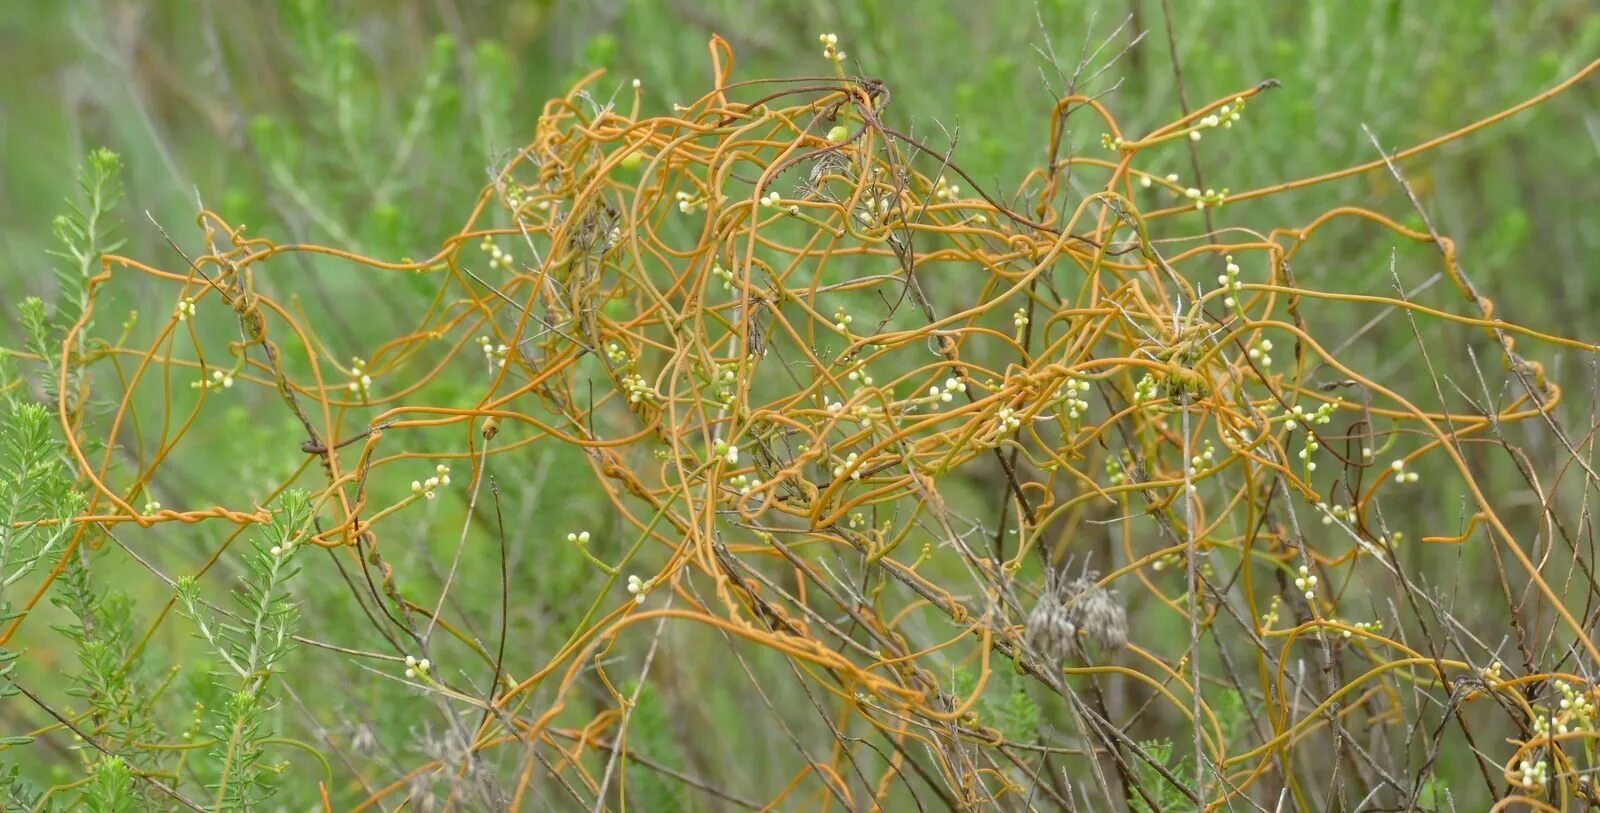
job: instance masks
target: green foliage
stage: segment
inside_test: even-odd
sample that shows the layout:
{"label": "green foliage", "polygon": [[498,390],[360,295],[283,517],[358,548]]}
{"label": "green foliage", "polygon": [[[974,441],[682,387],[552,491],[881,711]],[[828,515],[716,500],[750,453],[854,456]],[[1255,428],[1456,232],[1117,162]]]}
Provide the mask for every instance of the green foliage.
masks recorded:
{"label": "green foliage", "polygon": [[[678,767],[678,751],[668,717],[655,688],[648,684],[641,687],[635,682],[625,689],[625,697],[638,692],[637,700],[630,715],[628,737],[630,749],[648,755],[653,761],[671,767]],[[630,762],[627,769],[627,808],[643,810],[684,810],[683,786],[649,768]]]}
{"label": "green foliage", "polygon": [[[43,368],[37,380],[46,397],[53,400],[63,388],[68,394],[68,411],[74,413],[82,406],[76,402],[75,381],[57,382],[56,371],[60,358],[60,341],[72,325],[84,319],[89,298],[88,281],[98,270],[100,256],[118,249],[123,242],[112,237],[119,222],[113,212],[122,200],[121,157],[104,148],[91,151],[77,173],[77,196],[65,199],[66,212],[53,218],[51,226],[58,245],[46,253],[60,261],[51,267],[57,283],[53,312],[39,296],[24,297],[18,305],[18,318],[27,350],[34,355]],[[93,325],[92,320],[85,320],[67,353],[74,359],[82,355]],[[71,376],[78,375],[74,366]]]}
{"label": "green foliage", "polygon": [[287,584],[300,570],[293,562],[312,516],[308,495],[301,491],[289,491],[282,497],[263,539],[254,543],[245,558],[246,574],[235,596],[240,611],[224,616],[211,610],[202,600],[198,583],[190,577],[180,581],[177,591],[184,614],[194,621],[200,633],[234,679],[235,688],[221,707],[208,707],[213,745],[210,754],[215,764],[213,787],[220,807],[226,810],[254,810],[278,792],[276,778],[284,766],[266,763],[265,739],[273,735],[269,718],[268,684],[277,664],[292,649],[297,607],[287,594]]}
{"label": "green foliage", "polygon": [[8,586],[19,580],[45,556],[59,548],[72,531],[71,518],[84,507],[82,496],[74,491],[64,463],[64,444],[52,434],[48,410],[43,405],[24,403],[13,397],[6,397],[0,404],[0,464],[8,474],[0,480],[0,514],[0,559],[6,570],[2,584]]}
{"label": "green foliage", "polygon": [[244,560],[247,571],[235,596],[241,612],[220,617],[202,602],[197,581],[189,577],[178,582],[178,595],[185,613],[196,622],[200,633],[222,661],[241,682],[241,690],[252,695],[264,686],[277,662],[292,648],[292,632],[298,609],[286,592],[287,584],[300,570],[293,562],[311,517],[309,498],[304,491],[287,491],[275,511],[264,540],[255,542]]}
{"label": "green foliage", "polygon": [[[10,394],[0,398],[0,471],[6,474],[0,477],[0,624],[15,619],[11,591],[61,549],[74,528],[70,522],[84,507],[82,496],[73,489],[62,462],[62,443],[51,434],[48,411],[41,405],[24,403]],[[19,693],[14,684],[18,653],[0,646],[0,701]],[[27,737],[8,737],[0,741],[0,747],[26,743]]]}
{"label": "green foliage", "polygon": [[[1043,713],[1030,694],[1026,683],[1005,670],[996,669],[991,672],[983,694],[974,708],[979,724],[997,727],[1009,742],[1031,742],[1038,732]],[[977,676],[969,670],[962,668],[952,669],[952,692],[957,698],[966,699],[977,687]]]}
{"label": "green foliage", "polygon": [[128,765],[119,757],[102,757],[96,764],[91,774],[89,783],[83,789],[81,803],[83,809],[97,813],[127,813],[144,809],[143,801],[133,789],[134,778]]}
{"label": "green foliage", "polygon": [[[17,473],[17,479],[0,480],[0,571],[5,572],[0,590],[0,617],[13,618],[4,589],[55,558],[75,529],[72,521],[87,504],[69,474],[65,445],[55,433],[49,408],[7,397],[0,429],[0,470]],[[148,716],[148,696],[138,680],[130,601],[127,594],[93,585],[84,547],[65,563],[50,602],[68,612],[74,622],[55,627],[73,646],[79,666],[66,693],[87,703],[93,724],[103,741],[121,746],[152,739],[154,729]],[[78,176],[78,200],[67,200],[68,213],[55,218],[54,231],[62,247],[51,253],[67,264],[57,268],[58,288],[55,313],[50,317],[42,300],[31,297],[23,301],[19,315],[35,354],[53,364],[59,336],[86,313],[88,277],[97,271],[98,257],[121,245],[109,237],[117,220],[112,214],[121,197],[119,156],[106,149],[91,151]],[[85,333],[66,352],[82,354]],[[0,664],[16,657],[0,651]],[[11,671],[9,665],[0,668],[0,677]]]}
{"label": "green foliage", "polygon": [[118,751],[156,740],[155,727],[149,716],[149,696],[140,679],[140,657],[136,645],[131,600],[125,592],[94,583],[89,567],[75,555],[57,581],[57,590],[51,601],[72,615],[75,623],[55,627],[75,648],[79,668],[67,693],[85,703],[91,713],[90,719],[104,743]]}
{"label": "green foliage", "polygon": [[11,810],[53,810],[55,805],[45,805],[41,791],[21,774],[21,765],[16,762],[0,768],[0,809]]}
{"label": "green foliage", "polygon": [[[1140,813],[1158,813],[1169,810],[1179,809],[1190,802],[1179,789],[1172,786],[1154,767],[1142,760],[1136,760],[1133,769],[1135,779],[1151,796],[1155,802],[1154,809],[1141,797],[1136,795],[1128,800],[1131,809]],[[1140,746],[1156,763],[1167,765],[1172,756],[1173,746],[1171,739],[1141,741]],[[1179,759],[1175,765],[1168,766],[1171,772],[1180,779],[1192,775],[1191,758],[1186,756]]]}
{"label": "green foliage", "polygon": [[492,40],[484,40],[475,44],[473,51],[474,74],[472,78],[475,106],[478,112],[481,154],[486,162],[492,164],[498,161],[496,153],[512,146],[508,129],[511,120],[515,86],[513,79],[513,61],[503,45]]}
{"label": "green foliage", "polygon": [[[285,494],[262,543],[255,544],[243,562],[249,575],[237,593],[241,612],[219,619],[206,612],[191,580],[180,591],[185,607],[239,678],[227,701],[211,704],[212,760],[191,765],[196,775],[212,777],[221,809],[254,810],[272,795],[277,768],[263,763],[268,716],[263,694],[268,676],[290,647],[295,608],[284,588],[297,571],[291,556],[310,519],[309,500],[302,491]],[[87,715],[79,719],[112,754],[91,764],[78,801],[83,809],[111,811],[143,809],[144,802],[136,791],[132,769],[151,770],[176,758],[177,752],[149,747],[168,738],[156,718],[157,696],[145,676],[133,597],[96,577],[89,548],[83,545],[65,562],[48,598],[69,620],[52,628],[68,642],[77,662],[64,693],[84,705]],[[0,355],[0,470],[8,475],[0,479],[0,622],[15,619],[11,591],[52,564],[64,552],[86,503],[71,477],[65,445],[56,433],[50,407],[22,400],[10,359]],[[111,214],[120,197],[120,161],[114,153],[101,149],[91,153],[79,177],[79,199],[68,202],[69,211],[53,223],[62,248],[52,253],[63,260],[54,312],[37,296],[19,302],[18,317],[30,349],[48,371],[40,377],[48,396],[55,396],[49,369],[55,366],[61,333],[84,314],[87,278],[97,271],[98,256],[118,246],[108,236],[115,222]],[[0,777],[5,807],[43,809],[40,792],[11,765]],[[15,696],[19,653],[0,647],[0,699]],[[27,744],[29,737],[0,738],[0,748]],[[86,343],[78,341],[67,352],[82,353]]]}
{"label": "green foliage", "polygon": [[[413,254],[427,246],[448,226],[419,218],[416,200],[437,200],[442,192],[466,201],[483,178],[481,169],[463,178],[454,164],[430,160],[439,155],[471,156],[481,164],[509,145],[511,109],[515,91],[513,60],[503,45],[488,39],[475,44],[465,73],[454,37],[442,34],[432,39],[420,72],[402,93],[392,86],[380,93],[380,83],[394,78],[380,73],[365,42],[350,31],[340,29],[340,13],[318,0],[298,0],[284,4],[281,11],[298,63],[292,82],[306,108],[323,112],[298,131],[277,114],[256,114],[250,124],[250,140],[273,186],[296,214],[296,226],[366,252],[397,257]],[[476,116],[476,128],[464,125],[461,107],[464,86]]]}
{"label": "green foliage", "polygon": [[1013,679],[1013,686],[998,710],[997,716],[1000,721],[1000,728],[1010,742],[1029,742],[1037,735],[1041,719],[1041,712],[1037,704],[1020,681]]}
{"label": "green foliage", "polygon": [[1417,796],[1417,805],[1424,810],[1453,810],[1448,783],[1435,776],[1430,776],[1423,784]]}
{"label": "green foliage", "polygon": [[[1128,801],[1131,809],[1145,813],[1182,809],[1192,804],[1184,794],[1143,759],[1132,760],[1135,779],[1157,803],[1153,811],[1143,799],[1136,796]],[[1240,742],[1247,732],[1249,718],[1242,698],[1238,692],[1230,690],[1214,696],[1208,696],[1208,704],[1215,715],[1225,743]],[[1185,754],[1174,763],[1169,764],[1175,749],[1171,738],[1141,742],[1139,746],[1157,762],[1166,766],[1171,774],[1183,781],[1194,775],[1193,754]]]}
{"label": "green foliage", "polygon": [[264,741],[270,735],[267,727],[266,710],[259,694],[248,688],[235,691],[213,721],[210,732],[214,743],[209,755],[220,769],[214,786],[217,809],[229,811],[249,811],[257,809],[275,795],[278,789],[276,780],[283,766],[266,764]]}
{"label": "green foliage", "polygon": [[[121,174],[122,166],[121,158],[115,152],[102,148],[91,151],[78,173],[78,197],[66,199],[67,213],[57,216],[51,225],[60,246],[49,253],[66,263],[55,269],[59,285],[55,317],[56,328],[63,331],[84,314],[88,301],[87,281],[96,271],[100,255],[116,251],[123,242],[111,238],[117,220],[111,215],[122,198]],[[80,354],[90,325],[85,325],[73,350]]]}

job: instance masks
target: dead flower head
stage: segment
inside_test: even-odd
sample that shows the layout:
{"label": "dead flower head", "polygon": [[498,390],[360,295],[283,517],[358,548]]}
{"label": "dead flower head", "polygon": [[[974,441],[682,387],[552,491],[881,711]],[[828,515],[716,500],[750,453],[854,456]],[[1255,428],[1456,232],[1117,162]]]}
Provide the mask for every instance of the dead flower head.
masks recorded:
{"label": "dead flower head", "polygon": [[1109,654],[1127,644],[1127,625],[1126,612],[1119,602],[1116,591],[1097,585],[1098,574],[1090,572],[1070,582],[1058,572],[1047,576],[1047,583],[1025,625],[1026,643],[1050,663],[1058,664],[1077,651],[1087,657],[1090,652],[1080,646],[1086,642],[1102,653]]}

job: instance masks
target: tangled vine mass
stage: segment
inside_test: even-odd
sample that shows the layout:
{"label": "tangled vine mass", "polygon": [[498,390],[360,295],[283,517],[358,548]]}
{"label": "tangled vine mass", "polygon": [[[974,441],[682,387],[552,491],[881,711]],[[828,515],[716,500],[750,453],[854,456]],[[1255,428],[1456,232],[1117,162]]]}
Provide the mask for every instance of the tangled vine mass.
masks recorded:
{"label": "tangled vine mass", "polygon": [[[72,544],[103,544],[101,534],[187,523],[221,542],[208,564],[273,515],[260,504],[154,507],[139,496],[208,420],[226,389],[258,388],[304,432],[284,439],[306,462],[273,492],[309,491],[314,520],[274,552],[307,570],[345,568],[393,649],[352,656],[439,697],[468,727],[465,753],[444,754],[396,780],[335,774],[335,788],[384,806],[414,778],[492,764],[514,806],[537,784],[586,807],[621,784],[628,720],[664,630],[694,628],[723,642],[720,691],[761,693],[747,658],[777,654],[810,702],[751,722],[809,742],[783,754],[789,779],[748,804],[943,809],[1032,802],[1079,809],[1087,797],[1214,808],[1304,796],[1336,774],[1351,796],[1416,801],[1415,773],[1456,735],[1492,798],[1547,808],[1592,794],[1596,645],[1589,636],[1600,591],[1544,471],[1593,477],[1559,417],[1563,391],[1535,357],[1551,351],[1593,355],[1595,345],[1502,320],[1434,228],[1352,205],[1266,231],[1225,224],[1259,200],[1364,174],[1404,188],[1403,163],[1564,92],[1594,69],[1484,121],[1355,167],[1244,192],[1195,188],[1163,170],[1202,136],[1248,142],[1252,107],[1273,103],[1273,83],[1239,89],[1147,133],[1126,133],[1098,99],[1068,94],[1053,106],[1036,169],[1003,194],[961,170],[958,147],[894,125],[891,86],[845,73],[777,81],[733,81],[731,51],[713,41],[713,89],[700,99],[654,116],[638,83],[608,104],[591,97],[598,75],[546,105],[533,140],[502,163],[458,230],[430,258],[378,259],[327,246],[273,243],[206,211],[197,220],[204,248],[158,263],[104,256],[80,326],[111,290],[160,286],[174,306],[148,347],[96,342],[74,329],[63,344],[57,412],[91,494]],[[496,637],[493,619],[454,618],[444,591],[504,588],[461,583],[422,595],[395,561],[390,540],[439,497],[463,503],[466,556],[577,549],[597,577],[588,593],[543,598],[581,608],[548,650]],[[434,293],[411,327],[354,360],[292,301],[303,281],[297,253],[381,287],[410,275]],[[1431,264],[1460,296],[1428,304],[1404,295],[1318,289],[1296,282],[1297,259],[1331,224],[1354,225],[1362,239],[1418,248],[1405,261]],[[494,475],[553,445],[575,450],[615,517],[608,528],[506,527]],[[1337,309],[1416,330],[1415,364],[1471,346],[1502,402],[1490,408],[1471,380],[1353,370],[1317,318]],[[1418,558],[1466,548],[1490,551],[1498,576],[1482,601],[1504,601],[1499,629],[1453,623],[1438,577],[1416,573]],[[1471,462],[1525,429],[1558,438],[1521,469],[1543,504],[1511,512],[1480,484]],[[1050,723],[1017,737],[979,703],[986,685],[1003,676],[1045,711]],[[238,337],[219,343],[196,326],[223,313]],[[1147,742],[1158,731],[1177,732],[1171,761]],[[1412,505],[1431,499],[1446,505],[1418,528]],[[141,405],[153,388],[167,414]],[[1101,149],[1073,146],[1088,131]]]}

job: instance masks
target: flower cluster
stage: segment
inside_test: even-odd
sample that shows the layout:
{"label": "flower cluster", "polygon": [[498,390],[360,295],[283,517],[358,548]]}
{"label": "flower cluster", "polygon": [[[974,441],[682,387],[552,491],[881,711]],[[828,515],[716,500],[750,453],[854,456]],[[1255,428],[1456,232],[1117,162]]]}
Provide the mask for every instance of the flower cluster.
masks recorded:
{"label": "flower cluster", "polygon": [[853,321],[853,317],[840,308],[834,313],[834,328],[841,332],[846,332],[849,326]]}
{"label": "flower cluster", "polygon": [[635,404],[647,401],[652,401],[660,397],[642,376],[635,374],[624,375],[621,381],[624,389],[627,393],[629,402]]}
{"label": "flower cluster", "polygon": [[1593,729],[1595,725],[1595,704],[1586,692],[1565,681],[1558,681],[1557,686],[1563,696],[1558,705],[1566,719],[1560,723],[1560,732],[1564,733],[1571,728],[1584,729]]}
{"label": "flower cluster", "polygon": [[183,298],[178,304],[176,310],[176,317],[179,322],[184,321],[188,318],[196,315],[196,307],[194,301],[189,298]]}
{"label": "flower cluster", "polygon": [[1018,308],[1013,315],[1012,321],[1016,329],[1020,331],[1029,324],[1029,318],[1026,309],[1022,308]]}
{"label": "flower cluster", "polygon": [[1315,438],[1309,438],[1306,444],[1298,454],[1299,459],[1303,461],[1307,471],[1315,471],[1317,463],[1309,458],[1320,449],[1320,445]]}
{"label": "flower cluster", "polygon": [[1192,456],[1190,462],[1191,468],[1197,471],[1202,471],[1210,467],[1214,461],[1215,451],[1212,443],[1209,439],[1204,441],[1202,451],[1198,454]]}
{"label": "flower cluster", "polygon": [[714,456],[724,459],[728,465],[737,465],[739,458],[740,451],[738,446],[729,444],[725,441],[721,440],[717,440],[714,444],[713,449]]}
{"label": "flower cluster", "polygon": [[1187,131],[1187,137],[1192,141],[1200,141],[1203,131],[1220,127],[1226,129],[1231,128],[1232,124],[1240,120],[1245,101],[1243,97],[1236,97],[1231,103],[1223,104],[1215,113],[1204,116]]}
{"label": "flower cluster", "polygon": [[1217,276],[1217,281],[1223,290],[1227,291],[1228,295],[1224,300],[1224,305],[1230,309],[1235,307],[1237,303],[1237,295],[1243,284],[1237,279],[1241,268],[1234,262],[1234,258],[1231,254],[1225,256],[1225,273]]}
{"label": "flower cluster", "polygon": [[1333,524],[1335,520],[1348,523],[1354,519],[1356,513],[1354,509],[1340,504],[1334,504],[1331,508],[1323,507],[1324,514],[1321,521],[1323,525],[1329,525]]}
{"label": "flower cluster", "polygon": [[1136,403],[1155,399],[1158,395],[1158,381],[1151,375],[1147,373],[1135,384],[1134,399]]}
{"label": "flower cluster", "polygon": [[1310,572],[1309,566],[1301,565],[1298,570],[1299,575],[1294,581],[1296,589],[1303,591],[1304,598],[1309,601],[1314,600],[1315,596],[1315,588],[1318,583],[1318,577]]}
{"label": "flower cluster", "polygon": [[577,545],[585,545],[590,541],[591,537],[590,531],[569,532],[566,537],[568,542]]}
{"label": "flower cluster", "polygon": [[628,354],[621,345],[616,342],[609,342],[606,346],[605,351],[609,360],[615,365],[621,366],[627,363],[631,360]]}
{"label": "flower cluster", "polygon": [[1014,431],[1020,428],[1021,423],[1021,419],[1011,407],[1003,407],[996,412],[997,432],[1004,433]]}
{"label": "flower cluster", "polygon": [[734,289],[735,279],[733,272],[724,268],[718,263],[714,263],[711,269],[712,275],[722,281],[722,285],[725,290],[731,291]]}
{"label": "flower cluster", "polygon": [[1521,784],[1536,790],[1542,789],[1548,778],[1548,762],[1542,759],[1536,761],[1524,759],[1519,762],[1518,777]]}
{"label": "flower cluster", "polygon": [[716,390],[716,398],[714,402],[724,409],[733,409],[734,392],[729,387],[736,381],[737,373],[731,367],[723,370],[719,378],[713,382]]}
{"label": "flower cluster", "polygon": [[1261,624],[1264,629],[1270,629],[1274,627],[1280,619],[1280,609],[1282,601],[1280,595],[1274,594],[1271,598],[1268,610],[1261,616]]}
{"label": "flower cluster", "polygon": [[365,371],[365,361],[359,357],[352,358],[351,374],[352,380],[347,384],[348,390],[364,399],[369,398],[372,379]]}
{"label": "flower cluster", "polygon": [[1382,620],[1374,620],[1370,622],[1358,622],[1348,625],[1351,629],[1347,628],[1340,631],[1342,638],[1349,639],[1353,637],[1353,630],[1357,630],[1369,633],[1376,633],[1382,629]]}
{"label": "flower cluster", "polygon": [[[1151,188],[1154,184],[1154,176],[1147,174],[1141,174],[1139,178],[1139,183],[1142,188]],[[1179,176],[1175,173],[1170,173],[1165,176],[1165,181],[1170,184],[1176,184],[1179,180]]]}
{"label": "flower cluster", "polygon": [[835,466],[833,470],[833,477],[836,479],[843,477],[848,472],[850,478],[854,480],[859,480],[861,476],[861,472],[856,466],[858,459],[858,454],[854,452],[850,452],[843,462]]}
{"label": "flower cluster", "polygon": [[880,199],[876,208],[870,199],[865,200],[856,213],[856,218],[860,225],[869,227],[875,224],[879,218],[886,214],[891,202],[888,196]]}
{"label": "flower cluster", "polygon": [[428,478],[424,481],[412,481],[411,486],[411,492],[415,495],[420,495],[430,500],[434,498],[436,488],[449,486],[451,481],[449,474],[450,468],[446,465],[440,464],[435,467],[435,475]]}
{"label": "flower cluster", "polygon": [[831,60],[837,63],[842,63],[846,58],[846,52],[837,49],[838,38],[836,34],[830,33],[820,34],[818,40],[824,46],[823,51],[824,58]]}
{"label": "flower cluster", "polygon": [[1391,462],[1390,467],[1391,471],[1395,473],[1395,481],[1401,483],[1414,483],[1418,481],[1419,476],[1415,471],[1405,471],[1405,461],[1402,459],[1397,459]]}
{"label": "flower cluster", "polygon": [[[763,207],[770,208],[780,208],[780,204],[783,200],[777,191],[770,191],[760,198],[760,203]],[[784,208],[791,215],[798,214],[799,210],[798,206],[792,204]]]}
{"label": "flower cluster", "polygon": [[627,589],[629,593],[633,595],[636,603],[641,604],[645,601],[646,595],[653,585],[654,579],[641,579],[636,575],[629,575],[627,582]]}
{"label": "flower cluster", "polygon": [[958,198],[960,191],[960,186],[949,183],[942,174],[936,180],[934,192],[934,196],[936,200],[945,201],[952,201]]}
{"label": "flower cluster", "polygon": [[425,658],[419,659],[411,655],[407,655],[404,660],[406,665],[405,674],[406,678],[415,678],[419,676],[425,676],[429,674],[431,670],[431,663],[429,659]]}
{"label": "flower cluster", "polygon": [[946,378],[942,388],[936,385],[929,388],[928,394],[929,400],[947,403],[953,400],[954,392],[966,392],[966,383],[954,377]]}
{"label": "flower cluster", "polygon": [[691,214],[697,211],[704,210],[709,205],[709,199],[703,196],[692,194],[688,192],[680,191],[674,195],[680,212],[686,214]]}
{"label": "flower cluster", "polygon": [[1230,190],[1225,187],[1220,191],[1208,188],[1203,191],[1197,188],[1191,187],[1183,189],[1182,196],[1192,201],[1196,210],[1220,206],[1225,202]]}
{"label": "flower cluster", "polygon": [[[497,246],[491,237],[484,237],[480,244],[480,250],[490,255],[489,265],[491,269],[499,268],[509,270],[512,266],[512,260],[510,254],[505,252]],[[514,207],[520,206],[520,199],[517,195],[515,188],[508,194],[508,198]]]}
{"label": "flower cluster", "polygon": [[1308,413],[1302,405],[1296,403],[1283,418],[1286,431],[1293,432],[1303,424],[1308,425],[1326,425],[1331,422],[1332,416],[1342,403],[1342,397],[1332,402],[1321,405],[1314,412]]}
{"label": "flower cluster", "polygon": [[1272,364],[1272,359],[1269,352],[1273,349],[1273,344],[1270,339],[1262,338],[1251,346],[1247,352],[1249,358],[1257,362],[1264,368],[1270,368]]}
{"label": "flower cluster", "polygon": [[486,361],[497,367],[505,368],[509,349],[506,344],[495,344],[489,336],[485,335],[478,338],[478,343],[485,356]]}
{"label": "flower cluster", "polygon": [[219,370],[213,370],[209,379],[202,379],[191,382],[191,389],[208,389],[231,388],[235,382],[231,372]]}
{"label": "flower cluster", "polygon": [[748,494],[762,485],[762,481],[760,479],[741,474],[734,477],[729,481],[729,485],[742,496]]}
{"label": "flower cluster", "polygon": [[150,501],[145,504],[142,513],[149,515],[153,515],[161,511],[162,507],[161,503],[157,501]]}
{"label": "flower cluster", "polygon": [[1155,560],[1151,565],[1152,571],[1159,572],[1172,568],[1177,568],[1182,564],[1183,558],[1180,554],[1173,552],[1164,555]]}
{"label": "flower cluster", "polygon": [[1123,484],[1128,478],[1128,473],[1132,465],[1132,457],[1125,449],[1120,456],[1110,456],[1106,459],[1105,466],[1108,483],[1114,486]]}
{"label": "flower cluster", "polygon": [[1067,380],[1066,385],[1068,396],[1064,402],[1069,420],[1076,420],[1089,410],[1090,404],[1081,397],[1081,393],[1087,393],[1091,385],[1086,381],[1072,377]]}

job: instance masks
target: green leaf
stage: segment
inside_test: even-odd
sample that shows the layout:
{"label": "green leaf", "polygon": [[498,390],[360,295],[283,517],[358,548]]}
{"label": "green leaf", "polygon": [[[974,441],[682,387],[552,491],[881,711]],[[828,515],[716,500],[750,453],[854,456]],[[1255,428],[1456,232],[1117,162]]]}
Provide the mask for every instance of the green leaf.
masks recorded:
{"label": "green leaf", "polygon": [[1007,698],[999,715],[1002,722],[1001,728],[1008,740],[1015,742],[1025,742],[1033,740],[1036,736],[1041,718],[1041,711],[1020,681]]}
{"label": "green leaf", "polygon": [[83,789],[82,800],[85,809],[97,813],[123,813],[143,809],[143,804],[133,787],[133,776],[128,766],[121,757],[103,757],[95,766],[90,783]]}

